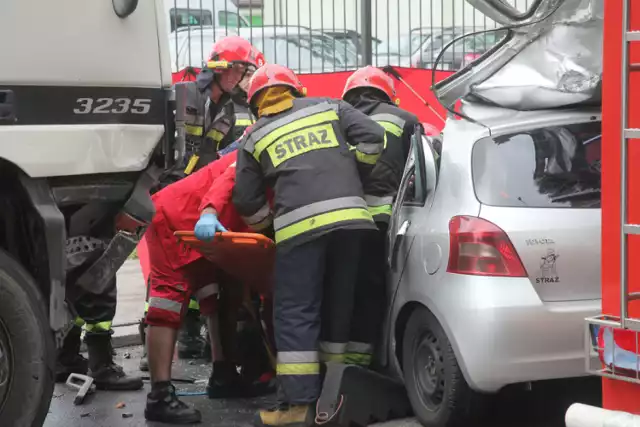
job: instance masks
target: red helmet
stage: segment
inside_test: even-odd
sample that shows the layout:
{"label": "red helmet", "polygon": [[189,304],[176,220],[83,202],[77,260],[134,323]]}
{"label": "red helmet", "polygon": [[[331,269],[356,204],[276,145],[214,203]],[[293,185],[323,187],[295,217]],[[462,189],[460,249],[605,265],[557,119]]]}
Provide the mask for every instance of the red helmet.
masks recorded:
{"label": "red helmet", "polygon": [[297,76],[293,71],[286,67],[278,64],[266,64],[258,69],[251,78],[247,95],[249,103],[252,102],[257,93],[268,87],[277,86],[287,86],[294,90],[298,96],[306,96],[306,89],[302,84]]}
{"label": "red helmet", "polygon": [[229,68],[235,64],[241,64],[258,68],[265,64],[265,60],[264,55],[247,40],[239,36],[227,36],[215,42],[212,47],[207,64],[207,68],[218,70]]}
{"label": "red helmet", "polygon": [[427,136],[436,136],[440,135],[441,131],[435,126],[429,123],[424,122],[423,121],[422,126],[424,130],[424,134]]}
{"label": "red helmet", "polygon": [[393,79],[383,71],[373,66],[366,66],[357,70],[348,78],[343,92],[342,97],[344,99],[348,92],[354,89],[368,87],[377,89],[381,91],[394,103],[398,103]]}

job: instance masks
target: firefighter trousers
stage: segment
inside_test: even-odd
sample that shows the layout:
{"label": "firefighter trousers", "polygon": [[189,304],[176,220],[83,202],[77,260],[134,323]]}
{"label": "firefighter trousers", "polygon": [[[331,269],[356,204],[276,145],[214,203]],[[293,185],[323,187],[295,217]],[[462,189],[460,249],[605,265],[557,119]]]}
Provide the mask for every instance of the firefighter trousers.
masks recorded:
{"label": "firefighter trousers", "polygon": [[360,238],[362,230],[336,230],[302,244],[291,246],[281,245],[277,247],[275,267],[274,315],[275,338],[277,349],[277,373],[280,386],[280,400],[292,404],[310,404],[317,400],[321,390],[320,361],[343,360],[349,336],[359,252],[361,247]]}
{"label": "firefighter trousers", "polygon": [[111,334],[112,323],[116,313],[117,297],[117,287],[116,278],[114,277],[104,292],[100,294],[95,294],[87,291],[77,286],[68,287],[67,292],[67,299],[72,302],[78,316],[75,321],[77,326],[84,326],[87,337],[96,334]]}
{"label": "firefighter trousers", "polygon": [[345,359],[346,363],[368,367],[371,363],[373,352],[382,333],[382,327],[386,313],[387,302],[385,274],[386,264],[386,243],[387,223],[378,223],[378,230],[367,231],[363,236],[358,271],[358,276],[356,284],[354,308],[350,334]]}

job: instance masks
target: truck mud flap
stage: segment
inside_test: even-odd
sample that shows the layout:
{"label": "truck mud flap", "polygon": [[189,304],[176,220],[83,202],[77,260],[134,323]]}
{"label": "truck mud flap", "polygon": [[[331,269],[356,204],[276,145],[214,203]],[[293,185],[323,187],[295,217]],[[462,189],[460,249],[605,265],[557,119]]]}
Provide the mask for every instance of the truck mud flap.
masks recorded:
{"label": "truck mud flap", "polygon": [[358,366],[341,364],[334,362],[328,362],[322,391],[317,408],[316,420],[317,424],[337,425],[347,427],[360,426],[365,427],[369,425],[394,419],[410,417],[413,413],[412,408],[403,384],[391,378],[376,372]]}

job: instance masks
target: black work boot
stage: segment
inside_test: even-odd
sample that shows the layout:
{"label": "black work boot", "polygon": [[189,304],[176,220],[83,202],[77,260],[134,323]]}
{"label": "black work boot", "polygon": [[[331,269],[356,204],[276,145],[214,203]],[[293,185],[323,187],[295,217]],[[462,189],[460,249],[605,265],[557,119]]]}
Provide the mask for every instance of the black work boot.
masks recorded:
{"label": "black work boot", "polygon": [[177,398],[174,386],[169,382],[157,383],[152,385],[152,390],[147,396],[147,401],[145,411],[145,416],[146,420],[171,424],[192,424],[201,422],[201,415],[199,411],[189,406]]}
{"label": "black work boot", "polygon": [[206,344],[205,340],[201,334],[201,327],[200,314],[198,310],[188,310],[183,323],[182,327],[179,332],[177,341],[178,349],[178,357],[181,359],[194,359],[202,357]]}
{"label": "black work boot", "polygon": [[81,338],[82,328],[78,326],[74,326],[65,338],[63,345],[58,352],[57,356],[56,371],[56,382],[65,382],[71,373],[79,374],[86,375],[88,371],[88,363],[87,359],[80,355]]}
{"label": "black work boot", "polygon": [[235,364],[228,362],[213,362],[213,369],[206,388],[207,394],[210,398],[236,398],[247,397],[248,391],[240,376],[237,371]]}
{"label": "black work boot", "polygon": [[315,423],[315,405],[293,405],[281,403],[272,408],[258,411],[254,419],[254,426],[259,427],[312,427]]}
{"label": "black work boot", "polygon": [[96,333],[94,334],[87,334],[85,338],[89,354],[89,375],[94,378],[94,383],[98,389],[103,390],[131,391],[143,388],[143,380],[139,377],[131,377],[126,375],[121,367],[114,363],[113,359],[110,333]]}

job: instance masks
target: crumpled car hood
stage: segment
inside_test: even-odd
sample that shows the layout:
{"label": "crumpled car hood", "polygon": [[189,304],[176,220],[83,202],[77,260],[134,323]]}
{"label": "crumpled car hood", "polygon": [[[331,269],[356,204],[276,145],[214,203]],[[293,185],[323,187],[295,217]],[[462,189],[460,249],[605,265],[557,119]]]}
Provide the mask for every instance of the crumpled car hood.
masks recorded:
{"label": "crumpled car hood", "polygon": [[582,105],[598,105],[601,100],[603,15],[604,0],[541,0],[532,14],[524,18],[516,19],[505,14],[500,9],[506,6],[499,0],[466,0],[471,4],[501,25],[526,25],[511,29],[508,40],[490,51],[476,62],[434,86],[434,90],[444,105],[450,107],[460,98],[469,97],[475,101],[517,110],[533,110]]}

